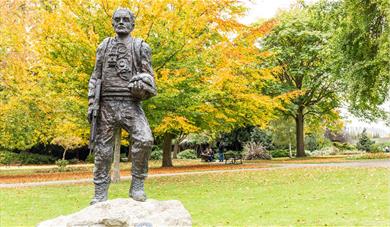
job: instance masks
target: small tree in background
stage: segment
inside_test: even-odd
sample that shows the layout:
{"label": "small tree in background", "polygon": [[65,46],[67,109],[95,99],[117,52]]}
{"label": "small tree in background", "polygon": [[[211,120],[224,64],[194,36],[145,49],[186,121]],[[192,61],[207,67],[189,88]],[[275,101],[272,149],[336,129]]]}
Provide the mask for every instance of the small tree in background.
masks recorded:
{"label": "small tree in background", "polygon": [[86,144],[84,139],[82,135],[83,129],[78,128],[76,123],[75,125],[74,120],[75,119],[67,119],[65,118],[58,122],[56,122],[57,126],[56,130],[53,131],[54,138],[51,142],[51,144],[55,144],[61,146],[64,150],[61,160],[57,160],[56,163],[60,169],[60,171],[64,171],[66,167],[69,162],[65,160],[67,151],[76,149]]}
{"label": "small tree in background", "polygon": [[371,151],[371,147],[375,142],[376,141],[372,141],[367,135],[366,129],[365,128],[361,134],[360,133],[358,144],[357,142],[357,147],[359,150],[363,150],[368,152]]}

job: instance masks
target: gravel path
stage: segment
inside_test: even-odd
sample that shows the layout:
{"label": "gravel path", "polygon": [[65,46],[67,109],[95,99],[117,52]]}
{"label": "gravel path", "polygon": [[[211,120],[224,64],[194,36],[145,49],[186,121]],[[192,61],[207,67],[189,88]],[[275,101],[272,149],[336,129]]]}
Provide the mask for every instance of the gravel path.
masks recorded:
{"label": "gravel path", "polygon": [[[238,172],[245,171],[259,171],[280,169],[289,168],[300,168],[331,167],[373,167],[390,168],[390,160],[370,160],[368,161],[356,161],[352,162],[332,163],[305,164],[304,163],[300,164],[272,164],[272,167],[262,168],[258,168],[226,170],[201,171],[193,172],[174,173],[158,174],[150,174],[149,177],[150,178],[169,176],[192,175],[196,175],[214,173]],[[0,188],[30,187],[36,186],[59,185],[67,184],[88,183],[92,183],[92,179],[81,179],[77,180],[66,180],[52,181],[38,182],[20,183],[0,184]],[[132,176],[122,176],[120,180],[129,180]]]}

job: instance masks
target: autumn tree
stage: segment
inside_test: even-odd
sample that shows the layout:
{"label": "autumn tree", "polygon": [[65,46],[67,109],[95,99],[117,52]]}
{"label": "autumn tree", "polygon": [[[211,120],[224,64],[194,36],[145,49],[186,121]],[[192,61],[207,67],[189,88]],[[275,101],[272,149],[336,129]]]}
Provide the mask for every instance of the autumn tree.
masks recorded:
{"label": "autumn tree", "polygon": [[317,10],[324,10],[311,6],[300,5],[283,14],[278,19],[278,23],[266,37],[261,41],[262,50],[270,51],[270,56],[266,62],[269,67],[277,67],[278,70],[274,70],[273,74],[277,82],[272,84],[272,89],[275,94],[281,93],[290,94],[289,98],[285,99],[283,108],[279,109],[282,113],[294,119],[296,127],[295,131],[296,137],[297,158],[305,156],[304,141],[304,131],[305,119],[310,115],[314,115],[319,118],[326,114],[334,114],[333,110],[339,105],[339,99],[337,94],[338,86],[337,81],[331,73],[329,62],[330,57],[327,43],[332,34],[319,25],[319,21],[323,20]]}
{"label": "autumn tree", "polygon": [[[157,17],[149,36],[148,42],[156,46],[157,58],[167,48],[171,53],[159,65],[157,61],[154,66],[156,72],[159,95],[145,103],[145,109],[155,133],[163,137],[163,166],[172,166],[171,155],[172,140],[179,135],[185,135],[190,133],[206,131],[212,134],[218,131],[231,130],[236,125],[255,121],[256,124],[264,124],[269,118],[269,112],[261,110],[272,108],[271,100],[263,95],[255,88],[260,87],[266,74],[257,69],[253,63],[257,53],[254,46],[254,34],[261,34],[262,29],[247,28],[236,21],[237,17],[243,13],[243,8],[231,1],[210,1],[206,2],[195,2],[181,6],[181,2],[172,3],[168,11],[171,20]],[[233,40],[229,40],[229,34],[234,34],[238,37]],[[161,45],[161,36],[170,42],[162,41],[168,46]],[[188,20],[177,18],[177,16],[188,18]],[[158,23],[163,20],[163,24]]]}
{"label": "autumn tree", "polygon": [[37,27],[40,21],[39,12],[33,3],[25,0],[3,2],[0,7],[0,110],[0,146],[9,149],[28,149],[38,143],[47,143],[52,137],[51,133],[53,112],[53,106],[55,106],[53,92],[44,85],[47,81],[47,77],[37,71],[39,63],[39,55],[33,47],[36,43],[36,35],[34,31]]}
{"label": "autumn tree", "polygon": [[[22,41],[13,40],[23,49],[30,50],[28,54],[21,56],[22,64],[17,65],[23,73],[16,73],[21,81],[13,88],[7,84],[12,80],[14,66],[8,62],[13,54],[6,51],[0,54],[7,54],[1,62],[9,68],[3,68],[8,77],[1,86],[6,88],[0,93],[7,101],[1,117],[2,122],[16,121],[15,126],[5,125],[6,135],[14,140],[26,134],[23,130],[24,124],[17,121],[22,113],[36,104],[33,117],[29,118],[31,124],[26,124],[32,133],[18,148],[26,148],[42,141],[51,142],[59,136],[54,129],[62,127],[63,119],[67,119],[75,127],[80,129],[77,134],[85,144],[89,137],[89,127],[86,119],[87,105],[87,84],[93,67],[96,47],[105,37],[115,35],[111,26],[111,14],[118,6],[131,8],[137,17],[133,35],[144,39],[151,47],[153,51],[152,61],[159,95],[145,102],[143,106],[155,135],[164,138],[164,166],[171,166],[170,149],[172,141],[177,135],[205,131],[215,135],[219,131],[228,131],[237,126],[247,123],[264,126],[272,116],[274,100],[260,91],[264,81],[271,78],[268,70],[258,69],[256,63],[259,53],[254,45],[256,39],[272,27],[272,23],[257,27],[248,27],[237,22],[237,18],[243,15],[245,10],[239,0],[203,1],[154,1],[150,0],[138,1],[122,1],[118,0],[98,1],[55,0],[50,2],[38,1],[29,6],[35,13],[33,18],[20,16],[28,25],[21,23],[17,34],[25,34],[27,30],[31,36],[18,36]],[[9,20],[2,28],[11,34],[13,21]],[[31,106],[23,106],[25,110],[17,111],[18,105],[31,99]],[[14,96],[14,91],[27,91],[25,95]],[[12,46],[10,40],[2,37],[2,42]],[[20,127],[13,135],[13,127]],[[25,84],[26,78],[34,80]],[[2,20],[12,18],[13,14],[8,17]],[[18,63],[16,58],[12,63]]]}

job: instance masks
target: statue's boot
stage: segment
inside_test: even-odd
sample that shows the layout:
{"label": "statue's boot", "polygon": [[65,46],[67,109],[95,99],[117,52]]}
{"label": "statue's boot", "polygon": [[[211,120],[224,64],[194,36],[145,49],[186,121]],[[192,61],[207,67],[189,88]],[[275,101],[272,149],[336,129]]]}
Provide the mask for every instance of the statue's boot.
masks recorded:
{"label": "statue's boot", "polygon": [[98,185],[95,185],[95,194],[93,199],[91,200],[90,205],[91,205],[95,204],[99,202],[103,202],[108,200],[108,184],[102,184]]}
{"label": "statue's boot", "polygon": [[152,144],[153,144],[153,140],[141,141],[136,140],[132,147],[132,177],[131,186],[129,192],[129,197],[130,197],[137,201],[142,201],[140,202],[146,201],[147,197],[144,190],[144,181],[147,176],[148,168],[148,161]]}
{"label": "statue's boot", "polygon": [[147,197],[144,190],[144,179],[142,178],[134,177],[134,176],[132,177],[131,186],[129,192],[129,197],[133,198],[134,200],[142,202],[146,201]]}

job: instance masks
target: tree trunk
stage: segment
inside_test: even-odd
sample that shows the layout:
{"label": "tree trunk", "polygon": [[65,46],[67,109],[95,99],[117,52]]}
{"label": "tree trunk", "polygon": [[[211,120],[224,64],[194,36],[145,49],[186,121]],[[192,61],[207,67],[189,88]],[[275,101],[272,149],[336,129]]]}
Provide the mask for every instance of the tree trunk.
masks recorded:
{"label": "tree trunk", "polygon": [[290,127],[288,133],[289,147],[289,158],[292,158],[292,151],[291,136],[291,129]]}
{"label": "tree trunk", "polygon": [[295,118],[296,124],[296,136],[297,152],[296,157],[304,157],[306,156],[304,148],[304,122],[303,107],[299,107],[298,110],[297,114]]}
{"label": "tree trunk", "polygon": [[175,145],[174,143],[173,155],[173,159],[177,159],[177,155],[180,151],[180,147],[178,142],[177,139]]}
{"label": "tree trunk", "polygon": [[66,156],[67,149],[64,149],[62,160],[65,160],[65,156]]}
{"label": "tree trunk", "polygon": [[170,133],[166,133],[164,136],[163,147],[163,154],[162,167],[171,167],[173,166],[172,162],[171,153],[172,140],[174,137],[174,135]]}
{"label": "tree trunk", "polygon": [[121,128],[119,127],[115,129],[114,134],[114,152],[113,150],[114,155],[112,173],[112,178],[111,182],[114,183],[119,183],[120,181],[120,156],[121,138]]}

